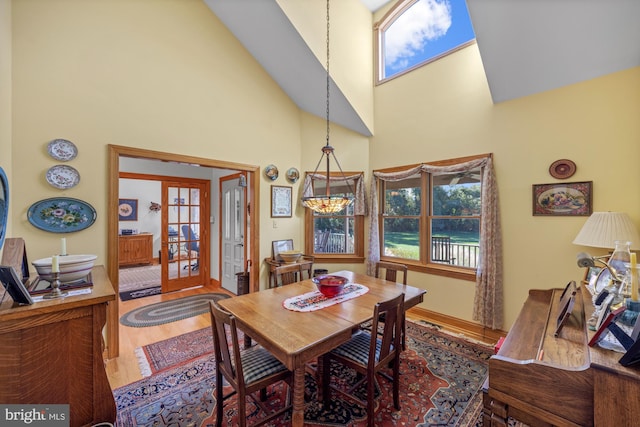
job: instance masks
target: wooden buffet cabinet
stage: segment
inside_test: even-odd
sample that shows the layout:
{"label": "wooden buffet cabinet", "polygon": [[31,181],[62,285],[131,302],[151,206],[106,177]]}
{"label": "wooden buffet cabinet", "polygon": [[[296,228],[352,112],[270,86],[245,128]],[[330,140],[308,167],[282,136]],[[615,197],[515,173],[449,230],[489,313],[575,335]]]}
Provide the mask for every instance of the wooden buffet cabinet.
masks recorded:
{"label": "wooden buffet cabinet", "polygon": [[0,306],[0,404],[70,404],[70,426],[89,426],[102,422],[114,422],[116,417],[116,406],[105,369],[103,357],[103,338],[102,331],[106,321],[107,304],[115,300],[115,294],[103,266],[96,266],[92,271],[92,292],[88,294],[45,300],[24,306],[15,306],[8,296]]}
{"label": "wooden buffet cabinet", "polygon": [[584,285],[578,290],[571,315],[559,333],[555,336],[562,289],[540,290],[531,290],[527,299],[516,321],[510,330],[497,355],[492,356],[489,361],[489,376],[484,388],[483,426],[506,426],[509,416],[532,426],[581,426],[614,427],[638,425],[640,418],[640,367],[636,365],[625,367],[618,363],[623,354],[597,346],[591,347],[587,345],[594,333],[587,328],[586,321],[592,314],[594,309],[589,292]]}
{"label": "wooden buffet cabinet", "polygon": [[142,234],[126,235],[119,235],[119,249],[118,256],[120,266],[124,265],[145,264],[151,264],[153,260],[153,234],[149,233],[140,233]]}

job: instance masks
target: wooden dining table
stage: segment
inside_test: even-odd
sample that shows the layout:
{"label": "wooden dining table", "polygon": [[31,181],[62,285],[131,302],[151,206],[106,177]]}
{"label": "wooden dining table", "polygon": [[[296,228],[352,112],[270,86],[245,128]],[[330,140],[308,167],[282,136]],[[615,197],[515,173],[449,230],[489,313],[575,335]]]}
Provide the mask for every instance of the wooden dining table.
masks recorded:
{"label": "wooden dining table", "polygon": [[302,427],[304,422],[304,380],[306,363],[349,340],[354,329],[372,318],[375,304],[404,293],[406,310],[422,302],[426,290],[348,271],[339,271],[331,274],[346,277],[350,282],[366,286],[369,290],[363,295],[314,311],[302,312],[289,310],[282,305],[286,299],[317,290],[316,285],[309,279],[284,286],[220,300],[219,304],[235,316],[240,328],[253,339],[267,349],[289,369],[293,372],[293,402],[292,427]]}

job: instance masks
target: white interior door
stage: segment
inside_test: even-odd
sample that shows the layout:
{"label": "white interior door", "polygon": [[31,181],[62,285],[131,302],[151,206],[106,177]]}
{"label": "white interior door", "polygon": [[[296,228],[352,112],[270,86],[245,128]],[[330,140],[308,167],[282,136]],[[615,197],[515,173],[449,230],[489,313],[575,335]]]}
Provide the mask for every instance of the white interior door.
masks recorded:
{"label": "white interior door", "polygon": [[246,188],[239,185],[239,174],[221,178],[220,222],[221,226],[220,234],[221,270],[220,274],[222,287],[236,294],[238,293],[237,279],[236,274],[245,270],[246,248],[245,242],[246,228],[245,214],[246,210]]}

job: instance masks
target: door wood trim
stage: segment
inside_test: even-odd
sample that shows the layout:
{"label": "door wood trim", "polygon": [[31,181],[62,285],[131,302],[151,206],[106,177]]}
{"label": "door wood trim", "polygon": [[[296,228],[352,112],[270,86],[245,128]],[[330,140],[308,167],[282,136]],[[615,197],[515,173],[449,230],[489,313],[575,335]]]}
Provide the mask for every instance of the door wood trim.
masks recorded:
{"label": "door wood trim", "polygon": [[[248,210],[249,223],[253,225],[247,238],[250,242],[249,259],[256,263],[259,258],[259,238],[260,234],[259,213],[260,188],[259,183],[259,166],[171,153],[109,144],[108,149],[108,187],[107,218],[107,273],[117,295],[119,290],[118,251],[118,201],[120,172],[119,168],[120,156],[125,157],[183,163],[219,169],[227,169],[246,172],[249,189]],[[107,306],[106,340],[106,357],[111,359],[119,356],[119,312],[117,300]],[[250,292],[256,291],[259,281],[259,269],[252,269],[250,273]]]}

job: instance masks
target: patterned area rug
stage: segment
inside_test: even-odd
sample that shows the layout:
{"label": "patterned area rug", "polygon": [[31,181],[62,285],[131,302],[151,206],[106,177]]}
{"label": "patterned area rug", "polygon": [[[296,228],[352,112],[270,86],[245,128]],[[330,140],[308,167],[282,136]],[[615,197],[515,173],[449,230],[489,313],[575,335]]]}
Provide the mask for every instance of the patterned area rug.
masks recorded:
{"label": "patterned area rug", "polygon": [[[121,268],[119,271],[119,294],[122,301],[130,300],[147,296],[156,295],[161,293],[161,265]],[[169,279],[178,278],[178,262],[169,263]]]}
{"label": "patterned area rug", "polygon": [[205,313],[209,311],[209,301],[229,298],[229,295],[220,293],[207,293],[180,298],[148,305],[137,308],[121,316],[120,323],[126,326],[137,327],[143,327],[154,326],[168,323]]}
{"label": "patterned area rug", "polygon": [[[468,427],[479,426],[482,401],[481,387],[487,375],[487,360],[492,354],[492,348],[441,332],[431,327],[407,321],[407,350],[403,352],[401,364],[401,411],[393,409],[391,383],[384,379],[378,380],[377,397],[376,426],[445,426]],[[114,390],[118,412],[117,427],[152,426],[192,426],[209,427],[215,425],[214,406],[215,366],[212,351],[211,329],[207,328],[144,347],[140,356],[152,375],[139,381]],[[314,376],[308,373],[305,379],[305,398],[307,402],[305,413],[305,426],[339,426],[360,427],[366,425],[366,409],[350,398],[334,392],[330,407],[326,408],[317,401],[317,388]],[[249,398],[247,408],[250,423],[263,418],[266,411],[283,404],[287,398],[287,386],[281,383],[268,389],[269,400],[258,405]],[[359,379],[356,372],[334,363],[331,367],[333,385],[345,389]],[[225,404],[225,425],[237,425],[235,397]],[[290,424],[290,414],[286,414],[266,426],[283,427]],[[355,392],[360,398],[366,394],[364,388]],[[313,372],[315,365],[311,363],[308,371]]]}

